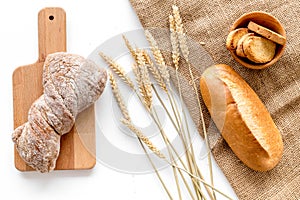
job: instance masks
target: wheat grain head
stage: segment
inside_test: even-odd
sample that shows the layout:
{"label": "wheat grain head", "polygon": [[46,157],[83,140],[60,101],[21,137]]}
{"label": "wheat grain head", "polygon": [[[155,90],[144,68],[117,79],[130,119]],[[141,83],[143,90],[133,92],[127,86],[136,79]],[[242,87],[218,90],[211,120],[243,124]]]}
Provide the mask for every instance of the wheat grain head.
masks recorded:
{"label": "wheat grain head", "polygon": [[180,15],[179,8],[175,5],[172,6],[174,20],[175,22],[175,26],[176,30],[181,51],[183,56],[188,63],[189,60],[189,51],[186,36],[184,32],[183,26],[182,19]]}
{"label": "wheat grain head", "polygon": [[150,45],[151,50],[154,57],[157,65],[158,65],[158,69],[161,75],[165,81],[166,84],[169,85],[170,85],[170,77],[168,68],[166,65],[165,60],[158,46],[156,41],[152,35],[147,29],[145,32],[145,35]]}
{"label": "wheat grain head", "polygon": [[148,71],[146,64],[146,61],[142,50],[138,50],[136,53],[138,62],[137,63],[139,69],[140,75],[140,81],[139,86],[142,86],[142,88],[140,88],[141,96],[143,97],[145,105],[146,105],[148,109],[151,109],[152,105],[152,90],[150,77]]}
{"label": "wheat grain head", "polygon": [[180,55],[179,46],[178,35],[177,37],[175,21],[173,15],[171,15],[169,16],[170,32],[170,38],[172,49],[172,59],[176,70],[178,70],[179,66]]}
{"label": "wheat grain head", "polygon": [[149,138],[144,135],[140,130],[131,123],[131,121],[125,119],[121,119],[121,122],[127,127],[134,133],[135,133],[138,138],[154,153],[159,157],[164,159],[166,158],[163,153],[161,153],[159,149],[151,142]]}
{"label": "wheat grain head", "polygon": [[135,62],[137,62],[137,57],[136,52],[133,48],[128,39],[123,35],[122,36],[126,46],[130,53],[133,58],[134,58]]}
{"label": "wheat grain head", "polygon": [[156,67],[152,61],[149,55],[148,54],[144,49],[143,51],[143,55],[145,59],[146,63],[147,67],[148,65],[149,70],[152,74],[154,78],[161,88],[163,90],[166,92],[168,91],[167,88],[166,84],[165,84],[164,80]]}
{"label": "wheat grain head", "polygon": [[109,73],[109,77],[110,83],[112,90],[114,96],[123,116],[125,119],[130,121],[130,116],[126,106],[124,102],[120,92],[118,86],[114,77],[112,73],[110,71]]}
{"label": "wheat grain head", "polygon": [[123,68],[115,62],[114,63],[113,59],[101,52],[99,52],[100,58],[101,56],[103,60],[108,64],[112,71],[113,71],[127,84],[130,88],[134,89],[134,85],[132,81],[127,75]]}

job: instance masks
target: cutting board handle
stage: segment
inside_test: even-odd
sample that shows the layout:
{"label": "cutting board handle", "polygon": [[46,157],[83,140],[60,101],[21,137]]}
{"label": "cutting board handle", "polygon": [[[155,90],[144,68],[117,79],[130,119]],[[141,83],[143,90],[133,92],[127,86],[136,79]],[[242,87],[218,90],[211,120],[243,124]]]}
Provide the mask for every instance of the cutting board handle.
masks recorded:
{"label": "cutting board handle", "polygon": [[38,15],[38,35],[39,53],[38,62],[44,62],[47,55],[51,53],[58,52],[65,52],[66,50],[66,15],[65,11],[61,8],[53,7],[49,7],[41,10]]}

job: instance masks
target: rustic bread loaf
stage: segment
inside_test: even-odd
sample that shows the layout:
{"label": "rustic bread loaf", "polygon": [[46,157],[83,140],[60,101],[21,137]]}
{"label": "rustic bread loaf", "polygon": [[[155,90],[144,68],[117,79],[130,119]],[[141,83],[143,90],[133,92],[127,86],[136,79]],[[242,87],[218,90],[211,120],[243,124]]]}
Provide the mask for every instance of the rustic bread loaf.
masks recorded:
{"label": "rustic bread loaf", "polygon": [[237,29],[236,29],[230,32],[227,37],[226,42],[226,48],[229,50],[235,50],[237,48],[237,44],[240,38],[244,35],[248,33],[248,29],[246,28],[239,28]]}
{"label": "rustic bread loaf", "polygon": [[275,55],[276,49],[276,44],[270,40],[267,39],[262,37],[256,36],[248,36],[243,42],[243,47],[244,53],[249,60],[256,63],[266,63],[272,60]]}
{"label": "rustic bread loaf", "polygon": [[28,165],[40,172],[48,172],[54,169],[56,164],[60,149],[60,141],[61,135],[68,133],[74,126],[76,115],[95,102],[104,90],[107,77],[106,71],[98,66],[93,62],[77,55],[66,53],[55,53],[47,56],[43,70],[43,80],[44,94],[37,99],[32,105],[28,114],[28,122],[17,128],[14,132],[12,136],[13,141],[20,156]]}
{"label": "rustic bread loaf", "polygon": [[283,144],[281,135],[273,121],[269,113],[264,105],[257,95],[245,81],[230,67],[228,65],[220,64],[206,69],[201,78],[200,83],[201,94],[214,122],[231,149],[241,161],[251,169],[259,171],[265,171],[270,170],[276,166],[282,157],[283,149]]}
{"label": "rustic bread loaf", "polygon": [[250,21],[248,25],[248,29],[270,40],[281,45],[284,45],[286,42],[286,38],[283,36],[267,28],[257,24],[251,21]]}

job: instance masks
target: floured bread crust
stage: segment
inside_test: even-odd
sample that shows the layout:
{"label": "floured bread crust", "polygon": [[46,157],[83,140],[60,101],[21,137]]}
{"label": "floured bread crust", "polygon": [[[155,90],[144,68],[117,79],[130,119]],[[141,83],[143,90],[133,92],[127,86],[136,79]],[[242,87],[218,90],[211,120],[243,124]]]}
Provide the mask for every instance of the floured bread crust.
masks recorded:
{"label": "floured bread crust", "polygon": [[17,128],[14,132],[12,136],[14,142],[17,150],[22,159],[30,166],[40,172],[48,172],[54,169],[59,154],[60,146],[60,139],[61,135],[68,133],[74,125],[77,114],[84,110],[96,101],[102,93],[105,87],[107,78],[106,72],[103,68],[99,68],[96,64],[80,56],[73,54],[60,52],[48,55],[44,64],[43,75],[43,80],[44,94],[33,103],[28,114],[28,122]]}

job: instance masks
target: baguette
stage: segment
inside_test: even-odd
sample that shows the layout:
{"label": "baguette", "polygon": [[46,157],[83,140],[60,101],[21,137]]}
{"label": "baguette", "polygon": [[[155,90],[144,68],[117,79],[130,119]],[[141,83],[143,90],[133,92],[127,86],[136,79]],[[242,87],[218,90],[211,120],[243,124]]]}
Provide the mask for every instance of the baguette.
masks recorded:
{"label": "baguette", "polygon": [[228,36],[226,40],[226,48],[229,50],[235,50],[237,48],[237,44],[240,38],[244,35],[248,33],[248,29],[246,28],[240,28],[236,29],[232,31],[228,34]]}
{"label": "baguette", "polygon": [[286,42],[286,38],[283,36],[267,28],[257,24],[251,21],[250,21],[248,25],[248,29],[270,40],[281,45],[284,45]]}
{"label": "baguette", "polygon": [[251,88],[229,65],[219,64],[206,69],[200,80],[200,87],[202,96],[205,104],[210,112],[211,116],[224,139],[235,154],[245,165],[254,170],[259,171],[268,171],[275,167],[281,159],[283,151],[283,141],[280,133],[273,121],[267,109],[257,95]]}

